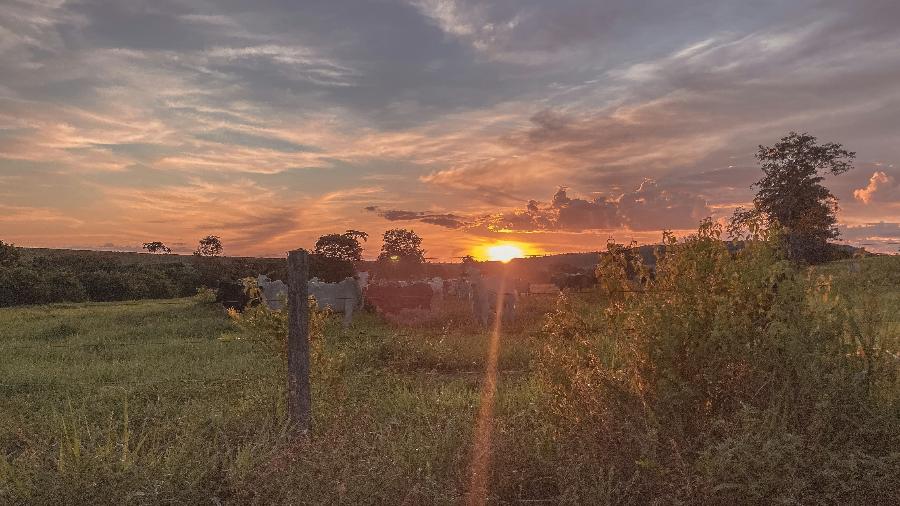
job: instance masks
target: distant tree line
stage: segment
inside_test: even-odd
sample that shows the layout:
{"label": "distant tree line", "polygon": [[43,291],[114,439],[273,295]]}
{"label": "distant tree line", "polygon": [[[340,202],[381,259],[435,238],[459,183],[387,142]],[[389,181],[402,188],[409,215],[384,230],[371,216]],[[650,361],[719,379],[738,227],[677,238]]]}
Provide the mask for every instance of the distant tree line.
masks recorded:
{"label": "distant tree line", "polygon": [[[148,261],[136,260],[120,253],[108,252],[53,251],[45,254],[26,254],[14,245],[0,241],[0,307],[60,302],[109,301],[181,297],[194,295],[200,287],[216,288],[223,282],[263,274],[273,279],[286,279],[286,265],[283,258],[222,257],[224,247],[219,236],[210,235],[200,240],[192,256],[174,255]],[[356,275],[355,263],[362,259],[362,243],[368,239],[368,234],[353,229],[340,234],[325,234],[318,240],[310,258],[310,276],[330,283]],[[401,268],[414,273],[415,266],[424,262],[424,251],[420,249],[421,239],[413,231],[393,230],[386,233],[380,263],[393,272]],[[161,240],[144,243],[144,249],[151,253],[167,254],[172,251]]]}
{"label": "distant tree line", "polygon": [[[218,236],[208,236],[200,241],[194,256],[172,256],[171,260],[149,261],[134,260],[125,254],[109,252],[53,251],[40,255],[26,254],[11,244],[0,241],[0,307],[6,306],[60,302],[109,301],[182,297],[195,294],[200,287],[216,288],[222,280],[265,274],[271,277],[284,277],[285,268],[283,259],[259,258],[220,258],[223,248]],[[160,241],[144,243],[144,249],[152,253],[170,253],[170,249]]]}
{"label": "distant tree line", "polygon": [[111,256],[88,256],[75,251],[69,254],[28,257],[22,255],[12,245],[1,243],[4,257],[0,264],[0,306],[7,306],[58,302],[109,301],[151,298],[167,298],[192,295],[200,284],[199,272],[190,265],[178,262],[154,264],[131,263],[127,264]]}

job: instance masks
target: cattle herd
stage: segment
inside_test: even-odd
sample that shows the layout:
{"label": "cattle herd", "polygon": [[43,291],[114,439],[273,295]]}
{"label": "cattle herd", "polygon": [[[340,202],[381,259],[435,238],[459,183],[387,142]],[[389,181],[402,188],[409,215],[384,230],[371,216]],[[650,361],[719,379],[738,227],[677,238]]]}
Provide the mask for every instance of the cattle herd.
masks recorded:
{"label": "cattle herd", "polygon": [[[556,295],[562,290],[580,290],[589,288],[597,283],[593,274],[560,274],[553,276],[552,283],[531,283],[482,275],[476,271],[455,279],[429,278],[413,281],[370,281],[368,273],[362,272],[336,283],[327,283],[313,277],[308,283],[308,292],[322,308],[328,308],[343,315],[345,324],[349,324],[355,311],[367,305],[379,313],[395,314],[407,310],[433,310],[446,299],[451,299],[469,302],[476,321],[486,325],[498,314],[504,322],[515,321],[517,301],[521,296]],[[280,310],[285,306],[287,298],[287,285],[280,280],[272,280],[263,274],[255,278],[248,278],[238,281],[220,283],[217,299],[227,308],[241,310],[249,304],[266,304],[271,310]]]}

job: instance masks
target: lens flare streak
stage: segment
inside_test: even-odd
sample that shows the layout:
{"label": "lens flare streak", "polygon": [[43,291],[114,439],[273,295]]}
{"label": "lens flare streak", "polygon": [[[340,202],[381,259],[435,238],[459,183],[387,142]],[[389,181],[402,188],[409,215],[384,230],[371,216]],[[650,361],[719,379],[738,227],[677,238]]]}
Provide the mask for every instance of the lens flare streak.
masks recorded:
{"label": "lens flare streak", "polygon": [[497,295],[496,313],[491,332],[485,369],[485,373],[480,395],[480,406],[476,425],[470,470],[470,484],[465,504],[472,506],[480,506],[486,504],[488,493],[488,487],[492,450],[493,417],[498,371],[498,361],[500,345],[500,337],[504,295],[506,280],[505,275],[501,279],[500,285]]}

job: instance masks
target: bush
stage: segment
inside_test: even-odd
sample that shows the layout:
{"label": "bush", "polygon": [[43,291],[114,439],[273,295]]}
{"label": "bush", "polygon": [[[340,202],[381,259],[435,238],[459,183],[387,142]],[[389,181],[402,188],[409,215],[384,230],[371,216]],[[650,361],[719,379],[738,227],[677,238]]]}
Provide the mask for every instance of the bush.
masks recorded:
{"label": "bush", "polygon": [[[864,496],[900,499],[900,484],[886,477],[900,474],[900,409],[895,350],[877,336],[863,331],[852,308],[831,294],[827,282],[810,278],[786,259],[774,240],[754,243],[733,255],[719,239],[720,227],[705,221],[697,234],[681,242],[665,237],[666,255],[658,260],[655,276],[636,278],[625,273],[645,271],[638,261],[613,250],[599,273],[608,304],[579,307],[563,298],[547,322],[548,343],[537,361],[542,382],[549,393],[548,406],[556,421],[557,441],[569,442],[560,452],[560,479],[563,498],[593,503],[601,492],[611,502],[855,502]],[[587,473],[605,480],[588,483],[569,478]]]}
{"label": "bush", "polygon": [[[228,315],[243,332],[243,337],[286,358],[287,350],[288,322],[289,314],[287,310],[270,310],[267,305],[257,300],[255,304],[251,304],[242,312],[232,309],[228,309]],[[309,297],[309,338],[312,343],[320,343],[313,345],[313,351],[321,348],[320,344],[324,340],[326,325],[333,313],[330,308],[319,309],[314,297]]]}
{"label": "bush", "polygon": [[0,307],[28,304],[34,304],[42,302],[42,294],[40,288],[41,280],[35,271],[23,266],[15,266],[13,267],[0,267]]}
{"label": "bush", "polygon": [[127,275],[120,272],[98,271],[92,271],[81,275],[80,280],[86,291],[91,301],[113,301],[126,300],[132,292],[130,288],[129,280]]}
{"label": "bush", "polygon": [[173,283],[164,273],[153,270],[142,272],[138,272],[128,277],[129,293],[129,298],[134,299],[154,298],[156,299],[177,297],[178,291]]}
{"label": "bush", "polygon": [[51,271],[44,275],[39,285],[42,303],[63,302],[79,302],[87,300],[87,294],[83,286],[77,277],[73,273],[62,271]]}
{"label": "bush", "polygon": [[87,295],[78,279],[70,273],[66,272],[52,271],[41,274],[36,271],[25,266],[19,266],[11,268],[0,268],[0,307],[30,304],[41,304],[55,302],[76,302],[86,300]]}

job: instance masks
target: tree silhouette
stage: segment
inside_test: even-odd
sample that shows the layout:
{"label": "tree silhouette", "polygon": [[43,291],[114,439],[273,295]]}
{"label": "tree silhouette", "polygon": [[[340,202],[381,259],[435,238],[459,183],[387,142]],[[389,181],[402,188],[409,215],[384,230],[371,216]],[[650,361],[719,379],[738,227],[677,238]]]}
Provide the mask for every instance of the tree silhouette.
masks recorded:
{"label": "tree silhouette", "polygon": [[391,261],[418,264],[424,263],[425,259],[424,256],[425,252],[421,247],[422,240],[413,230],[399,229],[392,229],[386,231],[383,236],[383,242],[381,252],[378,258],[379,261]]}
{"label": "tree silhouette", "polygon": [[219,256],[223,251],[223,246],[219,237],[211,235],[200,240],[198,246],[197,250],[194,251],[194,255],[198,256],[211,257]]}
{"label": "tree silhouette", "polygon": [[748,211],[738,209],[733,217],[731,230],[739,229],[743,225],[754,222],[761,218],[782,228],[786,248],[791,258],[801,262],[816,263],[827,259],[827,241],[838,237],[836,222],[837,199],[822,183],[825,173],[839,175],[851,169],[855,153],[845,150],[840,143],[817,144],[816,138],[806,133],[791,132],[773,146],[769,147],[760,145],[756,156],[765,175],[753,186],[759,189],[754,199],[754,208]]}
{"label": "tree silhouette", "polygon": [[359,240],[366,241],[369,235],[364,232],[352,230],[348,230],[342,234],[329,234],[321,236],[315,244],[314,253],[326,258],[350,261],[361,261],[363,248]]}
{"label": "tree silhouette", "polygon": [[143,249],[147,250],[150,253],[169,253],[172,251],[160,241],[155,241],[153,242],[143,243]]}

